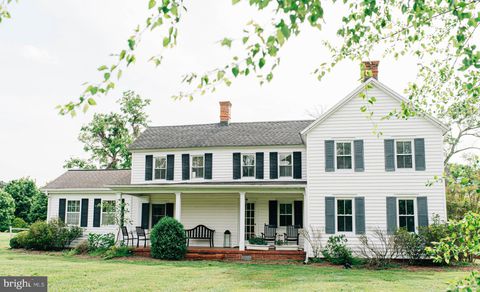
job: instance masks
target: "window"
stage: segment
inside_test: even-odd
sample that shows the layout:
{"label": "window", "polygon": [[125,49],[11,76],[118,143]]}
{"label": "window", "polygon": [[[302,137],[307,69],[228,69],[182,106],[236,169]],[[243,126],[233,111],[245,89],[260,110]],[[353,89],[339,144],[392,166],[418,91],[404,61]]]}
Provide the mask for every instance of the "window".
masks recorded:
{"label": "window", "polygon": [[166,216],[166,204],[152,204],[152,221],[151,225],[153,229],[153,226],[161,220],[159,219],[161,219]]}
{"label": "window", "polygon": [[192,178],[203,178],[204,176],[204,156],[202,155],[198,155],[196,156],[192,156]]}
{"label": "window", "polygon": [[279,154],[279,176],[282,177],[291,177],[292,175],[292,154]]}
{"label": "window", "polygon": [[350,199],[338,199],[337,202],[337,218],[338,232],[352,232],[353,230],[353,215],[352,200]]}
{"label": "window", "polygon": [[242,157],[242,177],[254,177],[255,175],[255,155],[253,154],[243,154]]}
{"label": "window", "polygon": [[292,220],[293,214],[293,207],[291,203],[287,204],[279,204],[280,209],[279,216],[280,226],[285,226],[292,225],[293,219]]}
{"label": "window", "polygon": [[105,200],[103,201],[102,202],[102,206],[101,225],[115,225],[115,201],[113,200]]}
{"label": "window", "polygon": [[399,201],[398,199],[399,215],[399,227],[405,229],[410,232],[415,232],[415,221],[414,200],[412,199],[400,199]]}
{"label": "window", "polygon": [[337,142],[336,145],[336,153],[337,165],[337,169],[352,169],[352,143],[350,142]]}
{"label": "window", "polygon": [[66,223],[68,225],[79,225],[80,221],[80,200],[74,200],[70,201],[71,200],[67,201]]}
{"label": "window", "polygon": [[412,168],[413,163],[412,162],[413,157],[412,152],[412,142],[410,141],[397,141],[396,144],[397,164],[397,168]]}
{"label": "window", "polygon": [[167,165],[167,161],[166,157],[156,157],[155,160],[155,179],[166,179]]}

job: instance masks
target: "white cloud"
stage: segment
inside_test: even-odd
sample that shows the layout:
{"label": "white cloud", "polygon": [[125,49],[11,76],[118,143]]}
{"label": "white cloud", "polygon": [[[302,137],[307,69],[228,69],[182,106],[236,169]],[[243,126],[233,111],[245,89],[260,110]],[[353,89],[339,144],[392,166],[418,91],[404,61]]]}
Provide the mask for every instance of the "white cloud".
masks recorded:
{"label": "white cloud", "polygon": [[51,54],[46,50],[32,45],[24,45],[21,50],[21,55],[25,58],[32,61],[39,63],[46,64],[58,64],[59,62],[57,58]]}

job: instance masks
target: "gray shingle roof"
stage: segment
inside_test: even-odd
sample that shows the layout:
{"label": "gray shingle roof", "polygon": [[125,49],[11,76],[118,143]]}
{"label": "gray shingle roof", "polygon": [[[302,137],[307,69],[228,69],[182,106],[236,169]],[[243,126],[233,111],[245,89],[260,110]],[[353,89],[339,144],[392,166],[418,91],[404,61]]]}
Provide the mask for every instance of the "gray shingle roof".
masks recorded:
{"label": "gray shingle roof", "polygon": [[300,133],[304,129],[314,120],[298,120],[294,121],[251,122],[243,123],[231,123],[227,125],[222,125],[218,123],[212,124],[148,127],[130,147],[131,150],[152,149],[187,148],[202,147],[241,146],[262,146],[285,145],[299,145],[303,144]]}
{"label": "gray shingle roof", "polygon": [[46,190],[52,189],[70,189],[101,188],[105,188],[106,185],[126,185],[131,183],[131,170],[69,170],[42,188]]}

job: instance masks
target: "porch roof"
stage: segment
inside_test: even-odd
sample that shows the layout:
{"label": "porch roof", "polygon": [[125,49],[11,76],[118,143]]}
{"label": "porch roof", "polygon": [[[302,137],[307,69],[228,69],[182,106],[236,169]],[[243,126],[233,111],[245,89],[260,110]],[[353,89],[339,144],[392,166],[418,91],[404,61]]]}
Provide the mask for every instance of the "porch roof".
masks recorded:
{"label": "porch roof", "polygon": [[200,182],[178,183],[139,184],[113,185],[107,185],[106,187],[118,192],[133,194],[171,193],[177,192],[188,193],[220,193],[224,192],[233,193],[231,192],[237,193],[242,191],[255,192],[297,193],[304,191],[307,183],[304,179],[300,181],[235,181],[213,182]]}

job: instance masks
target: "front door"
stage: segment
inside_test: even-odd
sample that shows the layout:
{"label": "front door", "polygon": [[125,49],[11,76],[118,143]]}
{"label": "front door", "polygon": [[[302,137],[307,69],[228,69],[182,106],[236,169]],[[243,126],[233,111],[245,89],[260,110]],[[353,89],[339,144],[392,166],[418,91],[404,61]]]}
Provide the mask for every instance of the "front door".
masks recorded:
{"label": "front door", "polygon": [[164,204],[152,204],[152,210],[151,215],[152,213],[151,226],[152,228],[159,220],[165,216],[166,216],[166,205]]}
{"label": "front door", "polygon": [[246,214],[245,215],[245,237],[247,240],[255,236],[255,204],[253,203],[246,203],[245,210]]}

